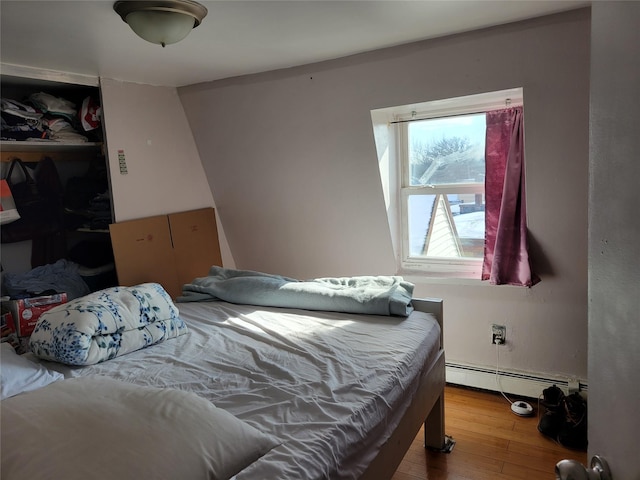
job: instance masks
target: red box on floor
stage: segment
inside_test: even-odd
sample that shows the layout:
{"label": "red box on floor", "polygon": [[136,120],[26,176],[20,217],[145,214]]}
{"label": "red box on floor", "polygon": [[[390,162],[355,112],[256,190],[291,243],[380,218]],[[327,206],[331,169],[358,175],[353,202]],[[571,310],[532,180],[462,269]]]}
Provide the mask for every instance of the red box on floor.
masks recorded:
{"label": "red box on floor", "polygon": [[3,307],[2,309],[0,323],[0,338],[4,338],[7,337],[13,333],[15,333],[15,324],[13,318],[12,313]]}
{"label": "red box on floor", "polygon": [[26,337],[31,335],[41,314],[56,306],[67,302],[67,293],[60,293],[58,294],[28,298],[4,302],[8,307],[13,317],[15,325],[15,329],[18,337]]}

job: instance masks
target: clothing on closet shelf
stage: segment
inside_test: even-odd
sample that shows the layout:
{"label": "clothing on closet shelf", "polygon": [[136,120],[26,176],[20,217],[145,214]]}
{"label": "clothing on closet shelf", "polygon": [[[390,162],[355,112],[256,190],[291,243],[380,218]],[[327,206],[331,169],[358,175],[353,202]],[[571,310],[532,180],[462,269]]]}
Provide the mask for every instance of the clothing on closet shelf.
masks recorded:
{"label": "clothing on closet shelf", "polygon": [[43,113],[38,112],[31,106],[15,100],[6,98],[2,98],[0,103],[1,107],[1,115],[2,121],[1,125],[2,137],[3,140],[25,140],[49,138],[48,134],[44,129],[42,122]]}
{"label": "clothing on closet shelf", "polygon": [[85,97],[79,109],[70,100],[43,92],[37,92],[20,101],[6,97],[2,97],[2,140],[48,140],[63,143],[84,143],[88,141],[101,141],[100,120],[101,108],[91,96]]}

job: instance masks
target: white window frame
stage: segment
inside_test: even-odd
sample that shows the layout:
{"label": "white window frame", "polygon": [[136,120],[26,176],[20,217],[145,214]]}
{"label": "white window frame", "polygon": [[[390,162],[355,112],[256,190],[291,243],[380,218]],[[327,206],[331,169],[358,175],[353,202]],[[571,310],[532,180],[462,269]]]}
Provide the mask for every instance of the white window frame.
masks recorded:
{"label": "white window frame", "polygon": [[483,258],[469,258],[411,257],[409,246],[408,203],[410,196],[418,194],[433,195],[439,193],[480,193],[484,194],[484,185],[472,184],[463,184],[428,186],[409,186],[409,162],[408,125],[410,121],[441,118],[451,116],[485,112],[523,104],[523,88],[505,90],[403,106],[392,109],[391,122],[396,131],[390,136],[396,139],[397,177],[398,182],[396,199],[399,223],[398,267],[401,272],[464,278],[480,278]]}

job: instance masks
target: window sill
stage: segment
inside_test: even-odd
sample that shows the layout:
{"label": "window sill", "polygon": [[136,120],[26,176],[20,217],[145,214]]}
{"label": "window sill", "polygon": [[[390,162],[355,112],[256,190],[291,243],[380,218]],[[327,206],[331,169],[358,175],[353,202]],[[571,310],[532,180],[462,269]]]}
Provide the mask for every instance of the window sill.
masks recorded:
{"label": "window sill", "polygon": [[490,287],[513,288],[522,290],[524,287],[517,285],[512,285],[508,284],[498,285],[491,284],[488,280],[484,281],[479,278],[477,274],[473,276],[458,272],[449,272],[445,273],[441,272],[423,272],[404,270],[398,270],[397,275],[402,276],[403,279],[416,285],[445,285],[468,286]]}
{"label": "window sill", "polygon": [[481,278],[483,265],[481,260],[461,262],[453,262],[439,259],[434,261],[421,263],[415,262],[404,262],[398,266],[398,275],[426,281],[433,280],[439,282],[469,282],[473,284],[481,282]]}
{"label": "window sill", "polygon": [[400,270],[397,274],[403,277],[405,280],[415,284],[465,285],[471,285],[476,286],[489,285],[489,282],[481,280],[477,274],[464,273],[460,272],[420,272],[413,270]]}

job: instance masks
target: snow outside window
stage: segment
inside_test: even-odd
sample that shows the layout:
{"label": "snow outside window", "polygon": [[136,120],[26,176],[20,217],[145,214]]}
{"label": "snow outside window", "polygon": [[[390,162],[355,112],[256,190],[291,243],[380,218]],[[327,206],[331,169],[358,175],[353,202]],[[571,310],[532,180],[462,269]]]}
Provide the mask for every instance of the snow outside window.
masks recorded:
{"label": "snow outside window", "polygon": [[[480,278],[484,250],[485,228],[485,112],[522,104],[522,88],[435,101],[373,111],[372,116],[382,175],[389,178],[383,178],[388,206],[398,214],[390,216],[390,226],[395,237],[400,271],[436,273],[467,278]],[[380,125],[386,119],[388,132],[381,132]],[[379,146],[387,146],[390,151],[383,155]]]}

